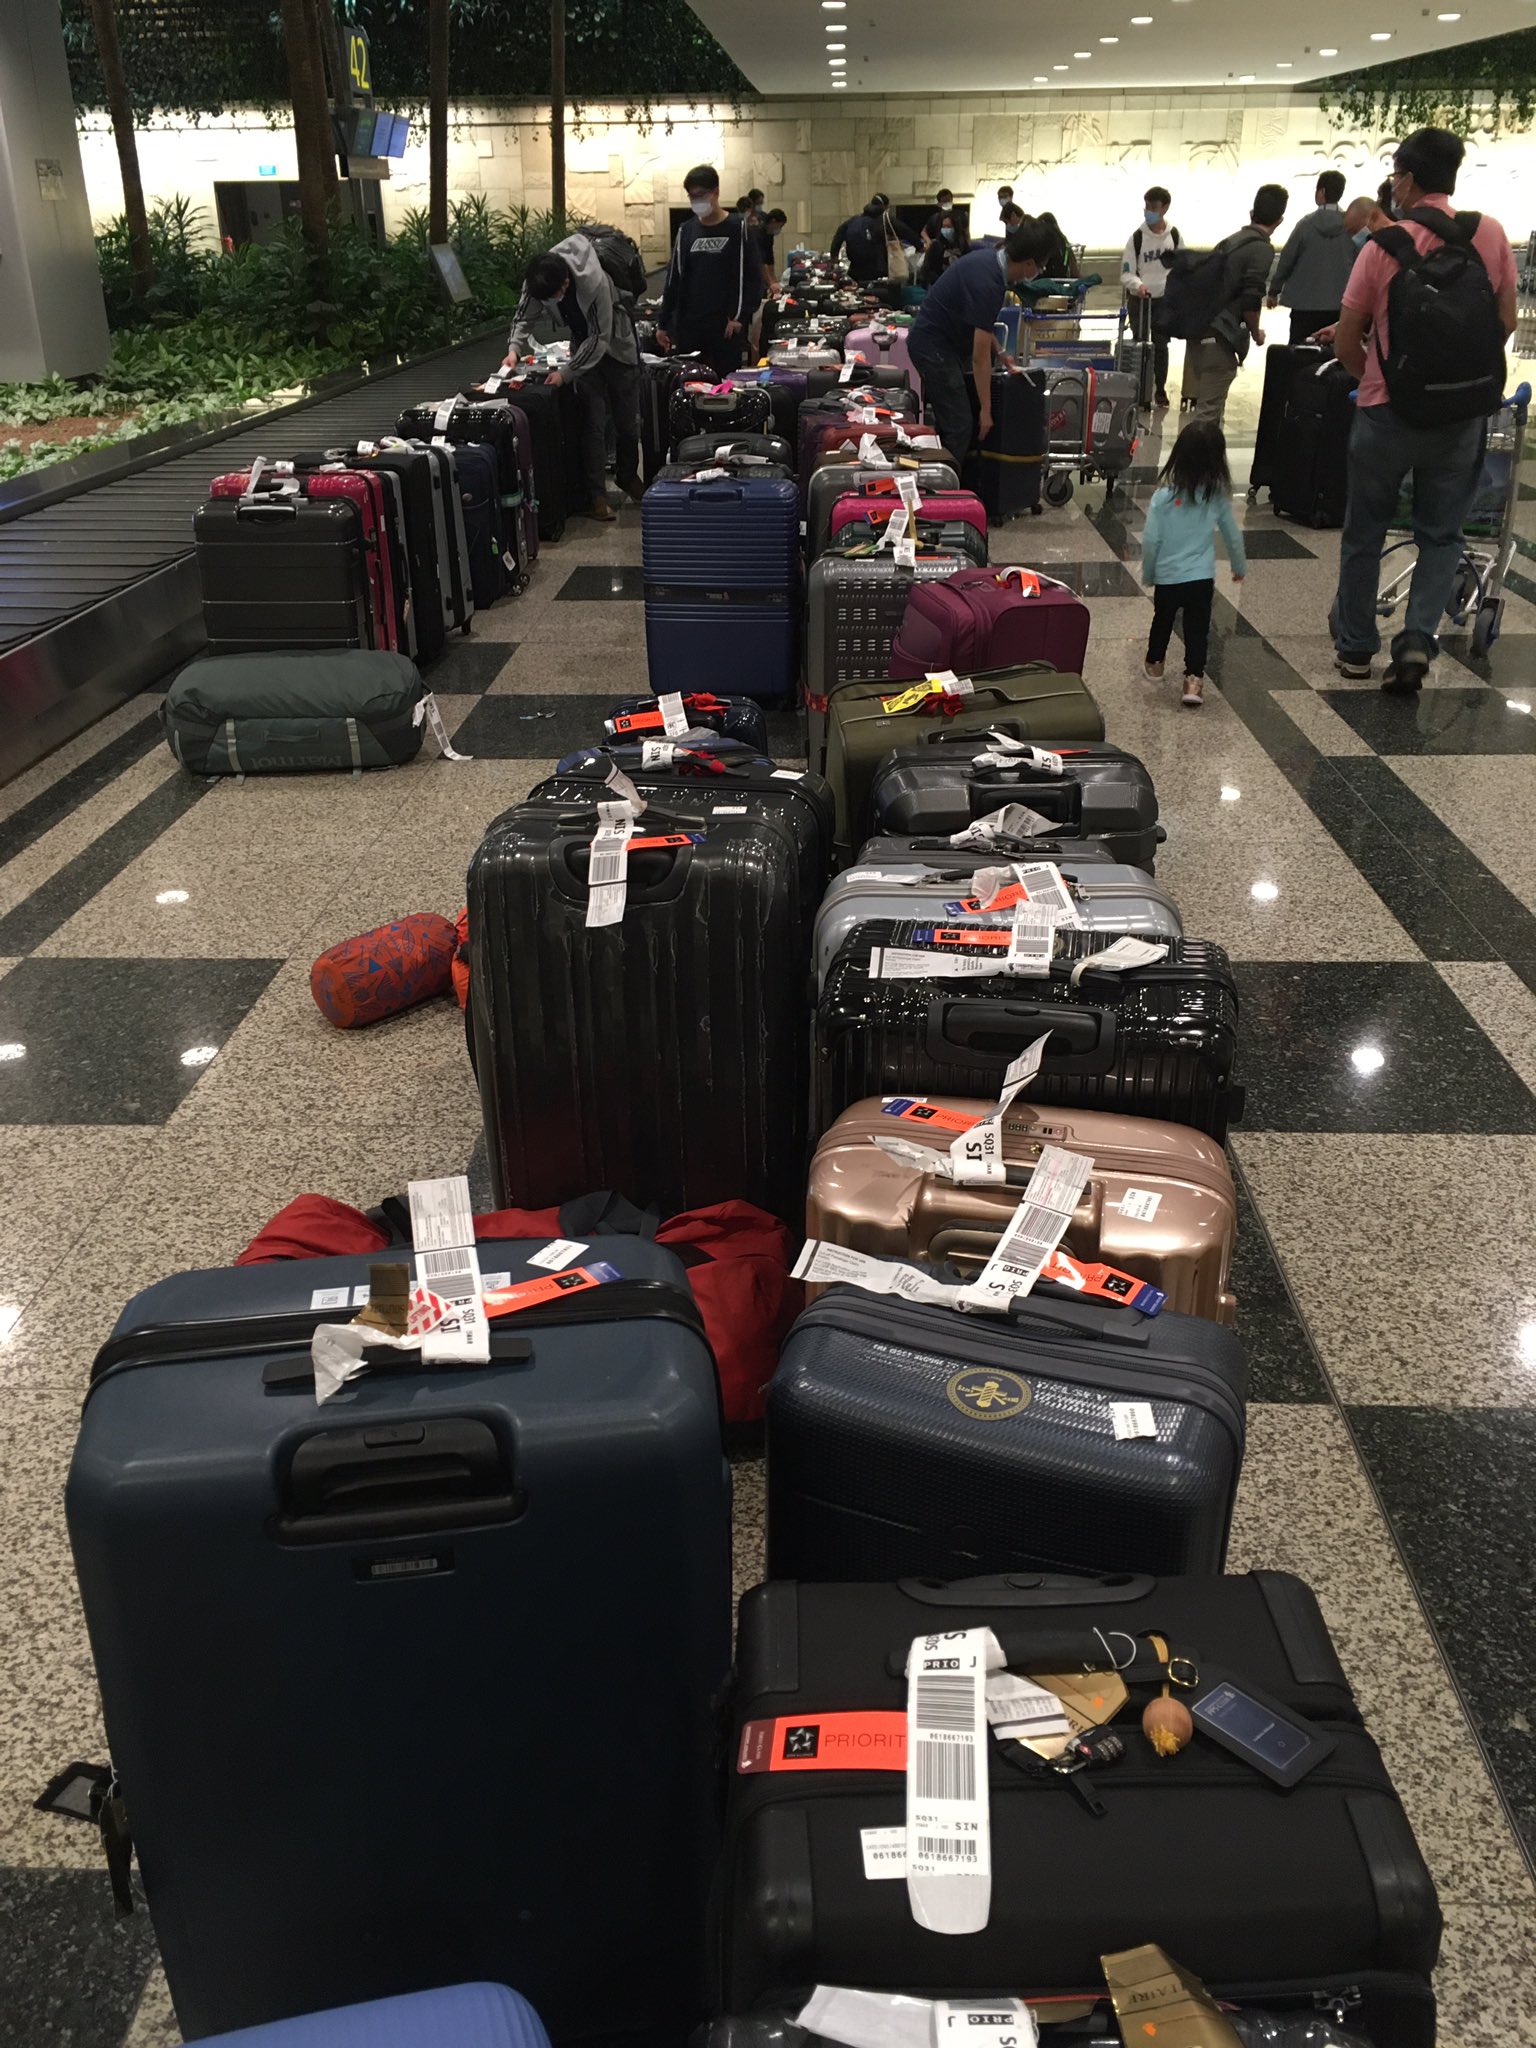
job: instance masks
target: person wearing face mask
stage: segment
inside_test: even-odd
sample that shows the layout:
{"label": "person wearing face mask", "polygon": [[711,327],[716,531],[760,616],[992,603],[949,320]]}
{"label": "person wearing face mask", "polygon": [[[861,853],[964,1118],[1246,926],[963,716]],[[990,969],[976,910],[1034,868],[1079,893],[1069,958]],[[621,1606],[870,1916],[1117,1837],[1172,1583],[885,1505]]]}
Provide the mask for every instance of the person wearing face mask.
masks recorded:
{"label": "person wearing face mask", "polygon": [[1167,220],[1172,198],[1167,189],[1156,185],[1145,192],[1143,220],[1129,238],[1122,256],[1121,277],[1133,338],[1152,349],[1154,368],[1154,405],[1162,410],[1168,408],[1167,379],[1169,360],[1168,338],[1153,336],[1152,307],[1165,293],[1168,271],[1181,244],[1179,233]]}
{"label": "person wearing face mask", "polygon": [[949,188],[940,188],[936,195],[934,210],[925,221],[920,232],[921,245],[925,252],[938,238],[942,219],[953,212],[953,194]]}
{"label": "person wearing face mask", "polygon": [[693,217],[679,227],[667,271],[656,335],[659,347],[703,354],[720,377],[728,377],[743,361],[747,333],[763,293],[762,270],[754,232],[744,217],[729,214],[720,206],[718,173],[711,165],[699,165],[688,172],[683,183]]}
{"label": "person wearing face mask", "polygon": [[917,282],[925,288],[934,285],[950,264],[969,251],[969,241],[957,216],[952,211],[939,215],[937,232],[930,240],[919,271]]}
{"label": "person wearing face mask", "polygon": [[945,447],[959,461],[965,457],[975,436],[972,393],[967,381],[973,379],[982,440],[994,427],[991,407],[993,362],[998,353],[994,330],[1007,288],[1039,275],[1053,245],[1051,232],[1028,218],[999,249],[975,249],[948,267],[922,300],[909,333],[908,353]]}
{"label": "person wearing face mask", "polygon": [[570,359],[547,379],[553,388],[567,382],[574,387],[582,408],[582,457],[588,517],[607,523],[615,517],[606,495],[606,444],[609,419],[614,429],[616,481],[634,502],[641,498],[638,397],[639,355],[632,312],[604,269],[596,248],[586,235],[573,233],[531,263],[510,335],[504,369],[528,353],[533,326],[541,315],[558,321],[570,335]]}

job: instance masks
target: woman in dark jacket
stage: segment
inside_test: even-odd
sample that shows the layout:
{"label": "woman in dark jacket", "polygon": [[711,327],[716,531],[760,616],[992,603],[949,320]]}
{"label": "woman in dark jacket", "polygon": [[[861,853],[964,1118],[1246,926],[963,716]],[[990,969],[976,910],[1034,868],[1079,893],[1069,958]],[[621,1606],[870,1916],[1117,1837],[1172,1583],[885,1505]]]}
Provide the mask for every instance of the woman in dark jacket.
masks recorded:
{"label": "woman in dark jacket", "polygon": [[917,282],[925,288],[936,282],[948,265],[969,251],[971,245],[962,222],[949,210],[939,215],[923,258]]}

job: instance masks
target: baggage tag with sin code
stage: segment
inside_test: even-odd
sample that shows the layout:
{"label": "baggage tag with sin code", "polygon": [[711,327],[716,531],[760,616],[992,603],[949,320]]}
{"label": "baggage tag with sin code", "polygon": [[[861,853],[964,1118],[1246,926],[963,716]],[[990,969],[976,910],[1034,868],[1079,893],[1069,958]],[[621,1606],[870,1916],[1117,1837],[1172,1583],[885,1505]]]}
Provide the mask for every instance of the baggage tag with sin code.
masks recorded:
{"label": "baggage tag with sin code", "polygon": [[1074,964],[1070,977],[1070,985],[1075,988],[1090,968],[1104,968],[1119,972],[1154,963],[1167,957],[1170,951],[1168,944],[1138,939],[1127,935],[1116,939],[1110,945],[1083,958]]}
{"label": "baggage tag with sin code", "polygon": [[1013,1997],[984,2003],[979,2001],[936,2001],[933,2011],[933,2048],[958,2048],[963,2041],[973,2048],[1037,2048],[1041,2038],[1033,2014],[1023,2002]]}
{"label": "baggage tag with sin code", "polygon": [[599,828],[589,844],[588,897],[585,924],[589,930],[622,923],[627,899],[627,847],[636,830],[635,814],[629,802],[599,802]]}
{"label": "baggage tag with sin code", "polygon": [[1002,839],[1019,839],[1051,835],[1057,828],[1046,818],[1022,803],[1009,803],[979,819],[949,837],[949,845],[963,849],[986,849]]}
{"label": "baggage tag with sin code", "polygon": [[951,1176],[958,1183],[987,1180],[998,1181],[1007,1179],[1002,1156],[1001,1121],[1017,1096],[1038,1074],[1050,1036],[1049,1031],[1036,1039],[1008,1066],[997,1106],[972,1128],[957,1135],[948,1147]]}
{"label": "baggage tag with sin code", "polygon": [[908,1899],[915,1921],[934,1932],[954,1934],[978,1933],[988,1925],[991,1891],[988,1744],[985,1698],[987,1651],[997,1646],[988,1628],[975,1629],[916,1638],[908,1662],[906,1826]]}
{"label": "baggage tag with sin code", "polygon": [[1065,1234],[1091,1173],[1092,1159],[1048,1144],[1041,1148],[1029,1186],[1003,1236],[978,1278],[965,1291],[975,1305],[1005,1308],[1009,1301],[1028,1295]]}

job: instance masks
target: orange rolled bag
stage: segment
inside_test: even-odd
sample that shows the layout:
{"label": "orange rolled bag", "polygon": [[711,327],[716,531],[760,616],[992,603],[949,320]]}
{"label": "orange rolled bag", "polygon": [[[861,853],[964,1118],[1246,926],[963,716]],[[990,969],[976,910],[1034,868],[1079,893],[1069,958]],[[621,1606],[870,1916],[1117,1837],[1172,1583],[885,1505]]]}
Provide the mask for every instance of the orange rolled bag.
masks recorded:
{"label": "orange rolled bag", "polygon": [[375,1023],[449,990],[459,935],[453,922],[435,913],[415,913],[342,942],[322,953],[311,966],[310,985],[316,1004],[331,1023],[345,1030]]}

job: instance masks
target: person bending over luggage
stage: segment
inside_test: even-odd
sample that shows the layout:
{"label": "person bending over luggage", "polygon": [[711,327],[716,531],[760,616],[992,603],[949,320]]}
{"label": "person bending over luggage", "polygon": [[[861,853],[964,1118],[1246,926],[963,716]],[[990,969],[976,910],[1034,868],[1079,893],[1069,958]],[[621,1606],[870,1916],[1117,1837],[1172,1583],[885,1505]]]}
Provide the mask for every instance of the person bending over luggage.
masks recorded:
{"label": "person bending over luggage", "polygon": [[1052,247],[1051,231],[1026,218],[1001,247],[973,250],[949,266],[923,299],[909,333],[908,354],[922,381],[925,399],[935,418],[943,444],[958,461],[968,452],[974,436],[973,401],[967,378],[973,378],[982,440],[992,431],[991,397],[993,361],[998,352],[994,330],[1008,286],[1038,275]]}
{"label": "person bending over luggage", "polygon": [[1289,340],[1293,345],[1306,340],[1337,319],[1342,297],[1357,252],[1349,223],[1340,203],[1346,185],[1343,173],[1329,169],[1317,179],[1316,210],[1300,220],[1292,230],[1272,269],[1266,303],[1271,309],[1282,303],[1291,309]]}
{"label": "person bending over luggage", "polygon": [[886,216],[888,202],[884,195],[876,194],[858,214],[845,221],[838,229],[832,241],[830,254],[834,264],[846,249],[850,275],[854,281],[863,283],[885,278],[888,273]]}
{"label": "person bending over luggage", "polygon": [[[1488,416],[1501,403],[1506,375],[1505,344],[1517,324],[1517,271],[1508,236],[1491,215],[1456,214],[1452,197],[1465,151],[1463,142],[1449,130],[1425,127],[1409,135],[1395,150],[1391,197],[1396,220],[1361,249],[1349,278],[1334,340],[1335,356],[1360,380],[1347,453],[1347,498],[1338,587],[1330,617],[1339,671],[1352,680],[1368,680],[1380,642],[1376,601],[1382,548],[1406,479],[1411,478],[1416,559],[1402,629],[1393,640],[1382,690],[1407,696],[1419,690],[1438,649],[1438,630],[1458,572],[1465,525],[1481,474]],[[1420,264],[1428,274],[1418,292],[1411,289]]]}
{"label": "person bending over luggage", "polygon": [[542,313],[562,320],[570,335],[570,358],[548,381],[553,386],[570,382],[580,399],[582,418],[582,459],[588,517],[604,522],[615,517],[606,495],[607,425],[612,420],[615,446],[615,474],[620,487],[637,503],[642,496],[639,445],[639,354],[633,315],[604,269],[594,244],[583,234],[573,233],[531,263],[509,338],[507,366],[526,352],[534,320]]}
{"label": "person bending over luggage", "polygon": [[1272,258],[1271,239],[1285,212],[1289,197],[1283,187],[1269,183],[1257,189],[1248,225],[1217,243],[1211,255],[1223,258],[1201,334],[1186,343],[1185,382],[1194,400],[1195,417],[1217,426],[1222,425],[1227,395],[1252,341],[1265,345],[1261,315]]}
{"label": "person bending over luggage", "polygon": [[938,231],[929,244],[919,269],[917,282],[925,288],[931,287],[951,264],[969,252],[969,243],[958,217],[950,211],[939,216]]}
{"label": "person bending over luggage", "polygon": [[1244,579],[1247,565],[1243,538],[1233,509],[1226,443],[1220,426],[1196,420],[1183,428],[1162,471],[1146,517],[1142,553],[1142,578],[1153,587],[1154,613],[1144,665],[1144,676],[1154,683],[1164,679],[1166,656],[1176,617],[1182,612],[1184,649],[1182,705],[1193,709],[1201,706],[1216,572],[1215,535],[1222,534],[1236,584]]}
{"label": "person bending over luggage", "polygon": [[1067,240],[1053,213],[1044,212],[1035,217],[1042,226],[1050,231],[1052,247],[1042,272],[1046,277],[1065,279],[1079,277],[1079,267],[1071,245]]}
{"label": "person bending over luggage", "polygon": [[775,208],[763,215],[756,230],[757,253],[766,292],[776,292],[779,284],[774,247],[776,238],[787,224],[787,216],[783,209]]}
{"label": "person bending over luggage", "polygon": [[699,165],[688,172],[683,183],[694,218],[679,227],[667,271],[656,337],[661,349],[701,353],[720,377],[726,377],[743,362],[746,335],[764,288],[755,234],[743,217],[726,213],[719,203],[719,175],[712,166]]}

